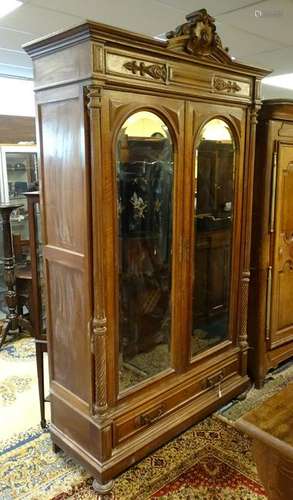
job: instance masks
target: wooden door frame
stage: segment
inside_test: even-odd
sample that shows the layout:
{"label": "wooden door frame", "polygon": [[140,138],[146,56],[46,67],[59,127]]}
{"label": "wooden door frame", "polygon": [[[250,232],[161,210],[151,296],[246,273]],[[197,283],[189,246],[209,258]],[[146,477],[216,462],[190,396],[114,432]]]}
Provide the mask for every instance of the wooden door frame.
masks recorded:
{"label": "wooden door frame", "polygon": [[[183,324],[181,312],[182,291],[181,278],[182,248],[181,234],[183,193],[184,125],[184,101],[173,98],[144,95],[126,89],[125,91],[107,89],[103,90],[102,122],[103,166],[105,175],[102,188],[103,198],[103,206],[107,207],[104,222],[105,268],[106,282],[106,312],[108,333],[107,338],[107,387],[109,406],[122,405],[128,401],[139,398],[143,398],[153,387],[164,385],[165,380],[174,377],[182,371],[182,342],[180,333]],[[119,312],[118,295],[119,291],[118,276],[118,238],[117,195],[115,161],[116,156],[115,145],[121,127],[127,118],[132,114],[143,110],[153,112],[163,120],[168,127],[172,139],[174,154],[174,183],[173,198],[174,202],[172,242],[172,271],[173,281],[171,289],[172,318],[171,337],[171,350],[172,354],[170,368],[120,393],[119,392]]]}
{"label": "wooden door frame", "polygon": [[272,176],[272,180],[271,191],[274,198],[273,206],[270,207],[273,213],[274,221],[274,231],[271,243],[271,266],[272,270],[271,287],[271,293],[269,298],[269,304],[267,304],[269,317],[269,348],[272,349],[285,344],[291,341],[292,343],[292,335],[288,336],[283,339],[280,339],[277,327],[278,314],[278,303],[276,299],[278,292],[277,288],[279,281],[278,277],[279,273],[278,250],[279,252],[279,239],[278,235],[280,232],[279,228],[280,226],[280,213],[282,206],[282,197],[283,181],[282,175],[283,169],[281,165],[281,154],[282,146],[288,146],[293,149],[293,141],[276,140],[275,151],[277,154],[275,185],[274,184],[274,176]]}

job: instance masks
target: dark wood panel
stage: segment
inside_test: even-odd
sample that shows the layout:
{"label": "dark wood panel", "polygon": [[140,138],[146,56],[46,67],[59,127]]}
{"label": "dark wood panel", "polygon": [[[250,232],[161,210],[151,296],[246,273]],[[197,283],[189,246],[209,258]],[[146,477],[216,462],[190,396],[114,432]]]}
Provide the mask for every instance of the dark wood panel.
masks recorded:
{"label": "dark wood panel", "polygon": [[0,115],[0,144],[16,144],[23,141],[36,142],[36,138],[35,119],[34,117],[10,116],[6,115]]}
{"label": "dark wood panel", "polygon": [[38,83],[38,88],[51,86],[53,84],[60,84],[66,82],[70,83],[70,82],[78,80],[81,78],[86,78],[90,77],[90,63],[91,61],[89,44],[85,42],[79,45],[79,51],[77,52],[74,48],[70,47],[65,48],[57,53],[47,55],[46,59],[41,59],[35,67],[35,77]]}
{"label": "dark wood panel", "polygon": [[[85,233],[84,229],[86,218],[85,211],[86,207],[85,200],[85,169],[82,151],[82,130],[80,122],[82,118],[79,99],[71,99],[58,102],[41,105],[42,125],[42,152],[44,168],[43,179],[45,193],[46,217],[46,244],[64,248],[83,254],[85,245]],[[74,206],[80,207],[76,210],[72,210]]]}
{"label": "dark wood panel", "polygon": [[[49,262],[47,269],[49,310],[51,331],[50,332],[51,343],[50,348],[53,361],[53,372],[52,377],[55,381],[69,390],[85,401],[89,401],[89,373],[90,369],[87,336],[87,322],[86,313],[84,305],[83,286],[83,277],[82,272],[74,269],[69,269],[58,263]],[[81,373],[79,369],[80,362],[84,368]]]}

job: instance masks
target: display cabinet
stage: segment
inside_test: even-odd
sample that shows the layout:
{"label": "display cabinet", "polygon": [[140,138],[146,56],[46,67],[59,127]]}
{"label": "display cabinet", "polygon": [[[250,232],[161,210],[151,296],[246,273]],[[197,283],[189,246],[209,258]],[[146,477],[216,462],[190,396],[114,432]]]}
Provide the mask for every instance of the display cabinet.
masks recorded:
{"label": "display cabinet", "polygon": [[[16,263],[16,267],[18,292],[18,306],[21,312],[29,313],[31,298],[31,278],[30,261],[29,238],[28,210],[26,197],[23,193],[38,183],[37,150],[36,146],[29,145],[17,145],[0,145],[0,198],[2,203],[15,203],[21,205],[11,215],[11,226],[13,237],[13,243]],[[3,273],[0,269],[0,317],[6,315],[6,307],[4,299],[4,295],[5,285],[3,281]],[[1,240],[0,246],[3,250],[3,243]],[[1,238],[3,232],[0,231]]]}
{"label": "display cabinet", "polygon": [[293,352],[293,204],[291,196],[293,197],[293,101],[280,99],[264,101],[259,117],[259,121],[257,129],[257,141],[255,171],[252,235],[252,284],[250,292],[249,309],[249,338],[252,348],[249,355],[249,367],[250,373],[258,387],[262,387],[267,372],[283,361],[292,358]]}
{"label": "display cabinet", "polygon": [[250,272],[250,239],[256,115],[260,105],[260,80],[268,71],[233,62],[217,35],[214,19],[203,9],[188,16],[185,23],[168,34],[166,42],[91,22],[27,45],[25,49],[33,58],[41,153],[41,197],[44,231],[44,259],[47,285],[48,327],[52,414],[51,435],[56,448],[60,447],[86,466],[96,479],[95,486],[101,498],[110,495],[112,478],[169,439],[228,401],[247,387],[247,309]]}

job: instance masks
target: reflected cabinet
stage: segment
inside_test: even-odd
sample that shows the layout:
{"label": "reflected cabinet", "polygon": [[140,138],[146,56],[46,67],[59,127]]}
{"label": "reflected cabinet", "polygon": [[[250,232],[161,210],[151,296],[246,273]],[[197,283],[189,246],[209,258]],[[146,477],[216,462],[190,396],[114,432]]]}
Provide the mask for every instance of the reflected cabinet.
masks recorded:
{"label": "reflected cabinet", "polygon": [[214,19],[203,9],[187,16],[185,23],[167,34],[166,42],[91,22],[30,44],[25,48],[34,60],[36,99],[39,119],[41,155],[41,197],[44,233],[44,264],[47,292],[47,329],[49,349],[52,413],[51,435],[54,443],[84,464],[96,479],[94,486],[102,498],[110,495],[112,478],[148,453],[247,388],[247,312],[250,275],[250,239],[256,114],[260,105],[260,80],[268,72],[232,61],[216,32]]}

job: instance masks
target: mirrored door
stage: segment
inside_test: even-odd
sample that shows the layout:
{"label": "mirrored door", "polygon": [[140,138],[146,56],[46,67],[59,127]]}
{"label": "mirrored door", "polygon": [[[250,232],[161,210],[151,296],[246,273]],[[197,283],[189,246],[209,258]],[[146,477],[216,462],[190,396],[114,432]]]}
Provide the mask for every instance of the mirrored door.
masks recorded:
{"label": "mirrored door", "polygon": [[229,307],[231,272],[231,255],[234,209],[235,147],[235,143],[232,132],[227,123],[221,119],[212,119],[206,123],[196,141],[194,155],[195,162],[194,167],[194,237],[193,260],[192,323],[191,352],[192,357],[226,340],[229,336]]}
{"label": "mirrored door", "polygon": [[173,171],[173,145],[168,127],[160,117],[149,111],[140,111],[133,114],[123,123],[118,136],[116,148],[116,167],[119,257],[119,392],[127,389],[169,368],[170,362],[171,317],[172,257]]}

